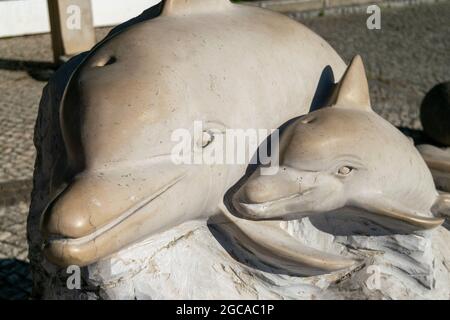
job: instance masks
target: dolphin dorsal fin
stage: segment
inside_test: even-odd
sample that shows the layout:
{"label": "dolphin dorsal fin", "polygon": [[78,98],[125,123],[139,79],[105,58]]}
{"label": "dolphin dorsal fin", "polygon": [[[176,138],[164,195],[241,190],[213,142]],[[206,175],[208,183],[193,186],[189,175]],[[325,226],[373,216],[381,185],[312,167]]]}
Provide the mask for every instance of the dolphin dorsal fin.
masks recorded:
{"label": "dolphin dorsal fin", "polygon": [[352,60],[341,80],[337,85],[329,104],[332,106],[340,108],[363,110],[368,111],[372,111],[370,100],[368,81],[362,59],[360,55],[356,55]]}
{"label": "dolphin dorsal fin", "polygon": [[181,15],[185,15],[199,13],[221,10],[231,6],[231,2],[228,0],[166,0],[164,6],[163,10],[162,15],[166,16]]}

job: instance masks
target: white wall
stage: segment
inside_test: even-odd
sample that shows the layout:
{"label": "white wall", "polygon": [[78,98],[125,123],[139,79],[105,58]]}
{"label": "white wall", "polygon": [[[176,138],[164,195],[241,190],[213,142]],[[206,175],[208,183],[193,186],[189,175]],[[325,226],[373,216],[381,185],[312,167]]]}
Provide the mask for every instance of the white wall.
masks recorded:
{"label": "white wall", "polygon": [[[0,0],[0,37],[7,37],[50,32],[47,4],[47,0]],[[109,26],[116,25],[138,15],[146,9],[160,2],[160,0],[92,0],[92,7],[95,26]]]}

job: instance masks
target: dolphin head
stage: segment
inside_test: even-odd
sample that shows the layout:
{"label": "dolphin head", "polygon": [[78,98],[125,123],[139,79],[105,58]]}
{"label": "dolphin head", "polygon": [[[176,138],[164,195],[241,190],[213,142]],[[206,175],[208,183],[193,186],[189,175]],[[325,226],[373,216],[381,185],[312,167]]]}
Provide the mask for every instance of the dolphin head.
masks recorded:
{"label": "dolphin head", "polygon": [[235,211],[241,217],[256,220],[276,219],[291,220],[317,213],[334,211],[344,207],[355,207],[384,217],[395,219],[420,229],[432,228],[441,224],[443,220],[431,217],[431,208],[438,197],[432,177],[424,161],[410,140],[394,127],[375,113],[370,106],[367,82],[361,58],[355,57],[339,84],[328,107],[312,112],[296,120],[287,127],[280,140],[278,153],[279,171],[273,175],[263,175],[261,168],[257,169],[240,187],[231,200]]}
{"label": "dolphin head", "polygon": [[[42,214],[41,227],[45,256],[52,262],[60,266],[74,265],[85,266],[110,255],[154,233],[161,232],[188,220],[198,218],[219,201],[227,183],[227,170],[226,166],[175,164],[172,158],[174,147],[181,144],[172,140],[173,133],[180,128],[190,128],[195,119],[204,120],[203,132],[197,135],[187,129],[186,136],[194,138],[187,145],[195,144],[199,150],[212,149],[219,139],[214,139],[214,134],[222,131],[223,124],[207,117],[202,110],[183,112],[185,104],[177,103],[168,81],[162,79],[167,75],[151,71],[143,71],[129,68],[142,68],[147,63],[136,63],[137,56],[142,57],[142,52],[136,49],[118,54],[117,47],[127,47],[125,39],[114,37],[95,49],[73,74],[66,88],[61,104],[60,119],[66,154],[60,165],[54,167],[51,179],[55,186],[64,185],[54,192]],[[111,62],[105,65],[108,56]],[[141,48],[147,55],[146,47]]]}

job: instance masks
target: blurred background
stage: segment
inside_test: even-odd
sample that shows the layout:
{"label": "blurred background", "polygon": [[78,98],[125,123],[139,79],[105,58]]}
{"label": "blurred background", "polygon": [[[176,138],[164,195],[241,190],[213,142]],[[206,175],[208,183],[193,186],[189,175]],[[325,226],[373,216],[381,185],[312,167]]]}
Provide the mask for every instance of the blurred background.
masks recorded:
{"label": "blurred background", "polygon": [[[35,156],[33,133],[40,98],[47,81],[59,66],[72,55],[90,48],[105,36],[112,27],[140,14],[144,10],[158,3],[158,0],[0,0],[0,299],[25,299],[30,295],[31,281],[27,259],[26,223],[32,185],[32,178]],[[328,41],[347,62],[357,53],[361,54],[365,62],[370,83],[371,96],[375,111],[395,125],[411,132],[422,129],[419,114],[421,103],[426,93],[437,84],[450,80],[450,1],[424,0],[420,1],[390,0],[274,0],[270,1],[234,1],[249,5],[260,6],[283,13],[305,24]],[[368,20],[373,24],[373,4],[379,7],[379,26],[369,28]],[[77,20],[77,10],[81,10],[83,19]]]}

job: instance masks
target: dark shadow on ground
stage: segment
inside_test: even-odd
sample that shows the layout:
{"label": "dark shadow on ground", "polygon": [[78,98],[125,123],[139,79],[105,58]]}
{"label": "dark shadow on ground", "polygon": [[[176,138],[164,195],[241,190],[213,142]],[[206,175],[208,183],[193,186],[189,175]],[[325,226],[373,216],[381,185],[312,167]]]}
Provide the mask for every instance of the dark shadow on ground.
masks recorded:
{"label": "dark shadow on ground", "polygon": [[28,299],[31,293],[32,285],[32,281],[29,263],[28,263],[14,259],[0,259],[0,300],[24,300]]}
{"label": "dark shadow on ground", "polygon": [[48,81],[55,71],[56,71],[57,67],[54,63],[41,61],[29,61],[10,59],[0,59],[0,70],[19,71],[24,71],[28,73],[32,78],[38,81]]}

